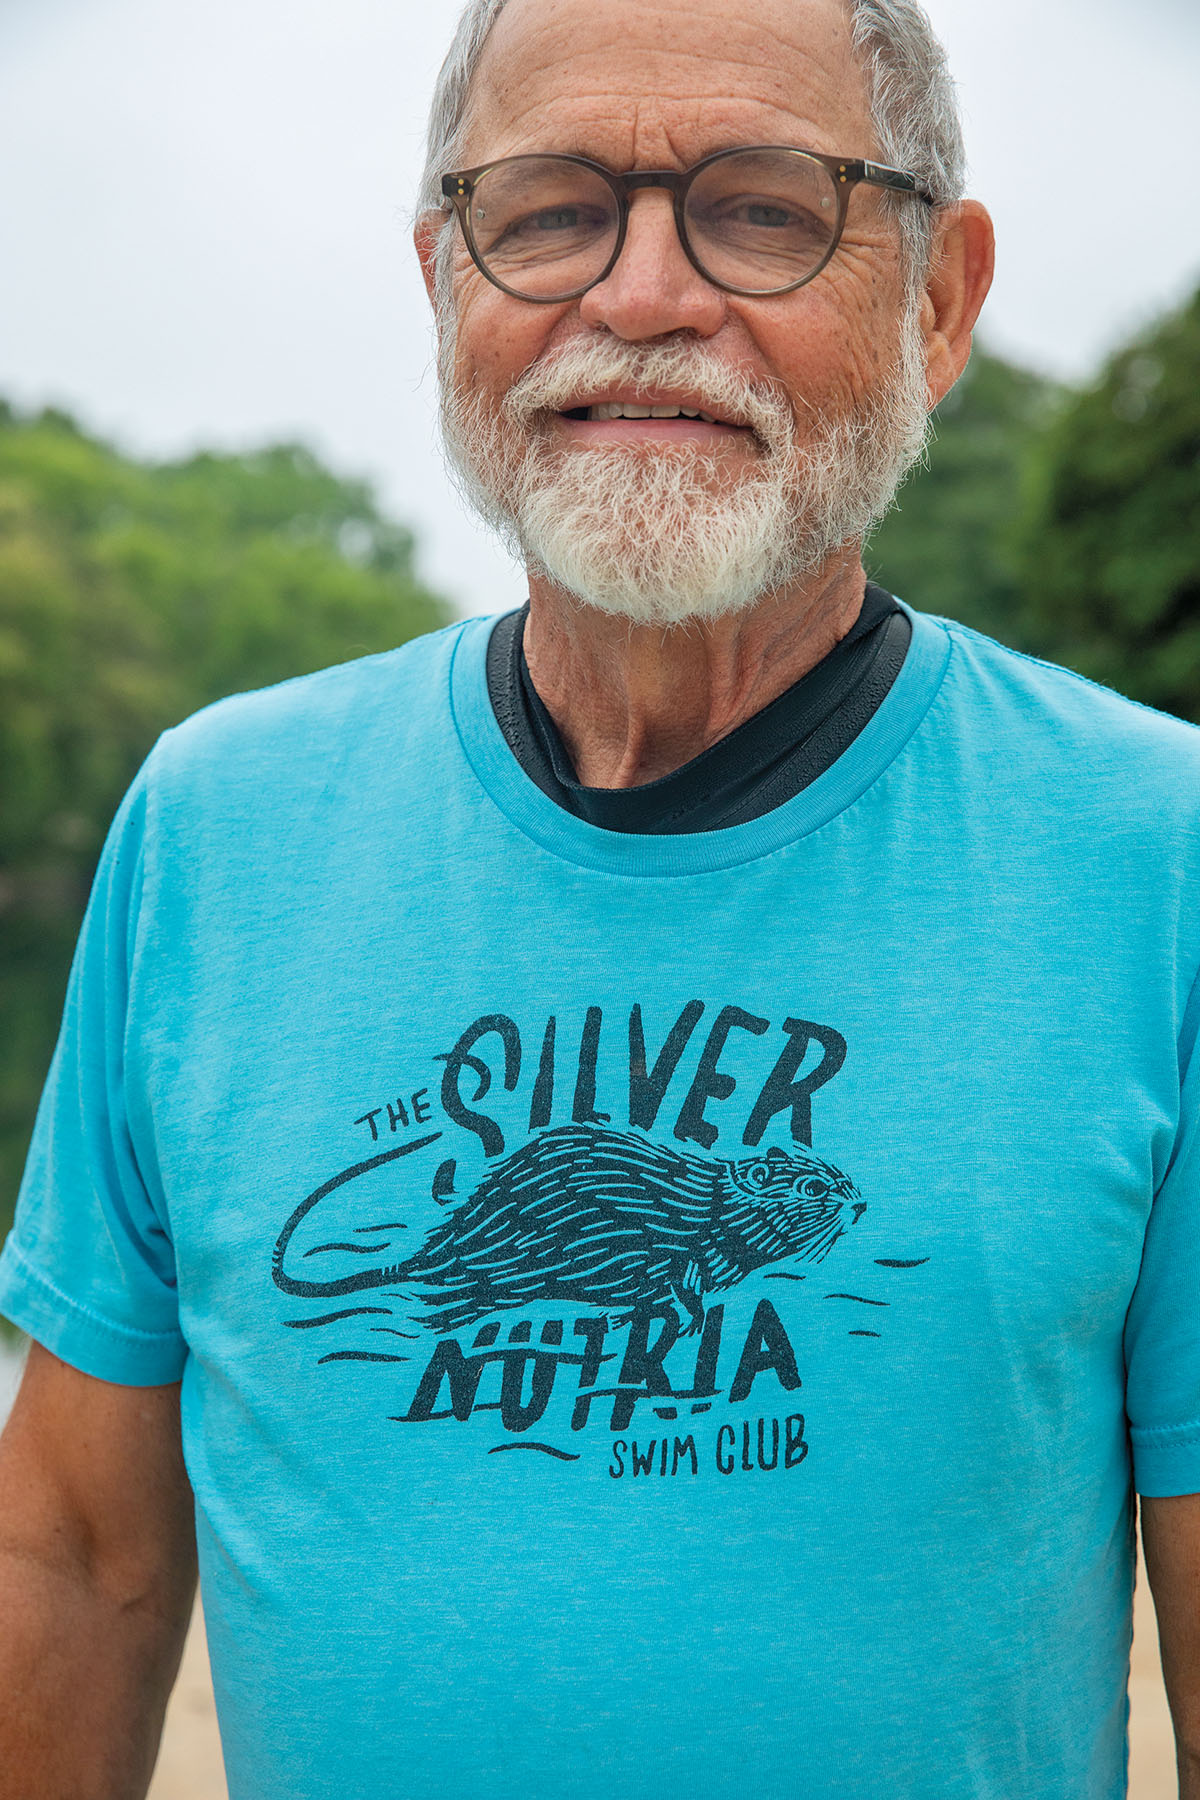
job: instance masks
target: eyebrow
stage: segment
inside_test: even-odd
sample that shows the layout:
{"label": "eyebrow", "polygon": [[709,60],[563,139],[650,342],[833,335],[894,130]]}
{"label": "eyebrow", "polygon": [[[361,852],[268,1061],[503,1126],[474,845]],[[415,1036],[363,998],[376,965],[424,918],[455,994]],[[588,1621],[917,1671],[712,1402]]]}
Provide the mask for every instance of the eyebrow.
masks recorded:
{"label": "eyebrow", "polygon": [[[688,169],[710,157],[730,151],[754,148],[784,148],[820,154],[813,145],[796,142],[739,139],[715,143],[688,162],[680,165],[681,170]],[[539,154],[576,156],[598,164],[614,174],[628,173],[633,170],[615,166],[589,148],[583,146],[579,140],[569,138],[565,141],[536,151],[524,151],[515,154]],[[650,164],[640,165],[650,169]],[[663,167],[658,163],[653,167]]]}

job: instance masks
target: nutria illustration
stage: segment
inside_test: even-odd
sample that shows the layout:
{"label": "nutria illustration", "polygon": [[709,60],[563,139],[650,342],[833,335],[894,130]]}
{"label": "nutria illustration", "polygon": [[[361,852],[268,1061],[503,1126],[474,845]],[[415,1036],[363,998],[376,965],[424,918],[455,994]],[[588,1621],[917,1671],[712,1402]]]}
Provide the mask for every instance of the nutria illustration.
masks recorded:
{"label": "nutria illustration", "polygon": [[292,1231],[300,1215],[294,1215],[276,1245],[274,1280],[283,1291],[316,1299],[394,1283],[417,1289],[412,1296],[431,1309],[418,1322],[442,1334],[469,1326],[489,1313],[552,1299],[571,1301],[627,1318],[635,1306],[678,1304],[689,1317],[688,1331],[700,1329],[706,1295],[730,1289],[752,1272],[787,1257],[819,1262],[866,1208],[850,1178],[803,1146],[768,1151],[735,1161],[712,1159],[666,1147],[637,1133],[573,1124],[546,1130],[498,1162],[412,1257],[324,1283],[293,1279],[283,1269]]}

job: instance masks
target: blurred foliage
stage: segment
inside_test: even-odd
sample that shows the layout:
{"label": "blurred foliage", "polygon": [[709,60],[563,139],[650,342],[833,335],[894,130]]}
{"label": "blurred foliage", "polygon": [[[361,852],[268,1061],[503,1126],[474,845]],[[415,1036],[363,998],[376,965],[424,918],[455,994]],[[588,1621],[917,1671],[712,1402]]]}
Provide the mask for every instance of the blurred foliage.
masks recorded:
{"label": "blurred foliage", "polygon": [[287,445],[244,456],[199,455],[179,463],[152,466],[120,455],[57,412],[22,419],[0,404],[0,1013],[0,1235],[6,1227],[38,1093],[51,1053],[72,948],[99,848],[119,798],[160,731],[213,699],[387,648],[445,622],[449,612],[414,579],[411,535],[382,517],[365,485],[337,479],[304,449]]}
{"label": "blurred foliage", "polygon": [[1015,541],[1021,580],[1020,630],[1039,652],[1157,708],[1200,722],[1200,291],[1188,304],[1113,358],[1095,384],[1075,397],[1030,450]]}
{"label": "blurred foliage", "polygon": [[1018,648],[1066,665],[1143,702],[1200,723],[1200,297],[1180,308],[1114,355],[1091,385],[1069,391],[979,351],[935,418],[936,435],[927,465],[901,490],[900,503],[872,538],[867,561],[873,576],[919,608],[960,619]]}
{"label": "blurred foliage", "polygon": [[1034,444],[1064,402],[1064,389],[977,348],[964,375],[935,414],[928,463],[913,474],[900,491],[897,507],[875,532],[866,555],[867,569],[877,581],[918,609],[958,620],[1014,645],[1019,638],[1020,582],[1017,553],[1009,528],[1018,513],[1024,467]]}

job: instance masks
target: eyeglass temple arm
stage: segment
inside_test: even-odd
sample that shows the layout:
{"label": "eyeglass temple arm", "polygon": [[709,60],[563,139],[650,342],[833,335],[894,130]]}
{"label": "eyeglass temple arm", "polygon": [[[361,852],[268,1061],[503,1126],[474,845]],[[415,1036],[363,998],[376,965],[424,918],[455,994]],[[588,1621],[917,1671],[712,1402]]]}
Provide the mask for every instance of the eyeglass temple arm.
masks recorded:
{"label": "eyeglass temple arm", "polygon": [[900,192],[911,193],[930,205],[935,204],[934,195],[911,174],[869,161],[864,160],[845,164],[846,174],[869,184]]}

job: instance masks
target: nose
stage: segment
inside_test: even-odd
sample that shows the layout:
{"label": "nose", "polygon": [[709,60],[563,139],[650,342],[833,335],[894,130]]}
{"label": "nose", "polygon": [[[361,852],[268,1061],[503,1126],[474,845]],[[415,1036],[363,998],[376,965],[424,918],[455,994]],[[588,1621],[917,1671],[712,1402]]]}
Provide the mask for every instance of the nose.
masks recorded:
{"label": "nose", "polygon": [[610,274],[580,297],[580,315],[585,324],[605,328],[626,341],[650,339],[685,330],[702,337],[714,336],[726,318],[728,296],[703,277],[690,263],[679,240],[671,197],[662,190],[643,190],[631,199],[626,236],[620,255]]}

